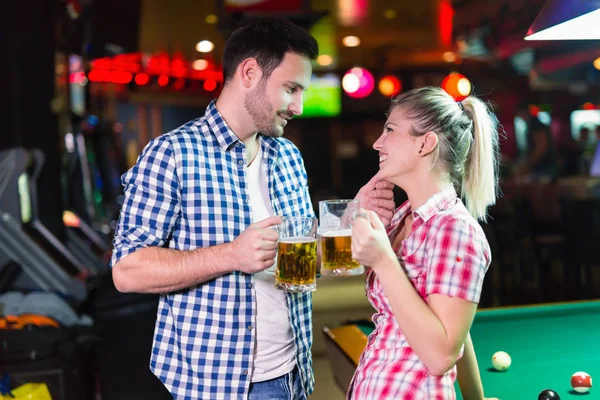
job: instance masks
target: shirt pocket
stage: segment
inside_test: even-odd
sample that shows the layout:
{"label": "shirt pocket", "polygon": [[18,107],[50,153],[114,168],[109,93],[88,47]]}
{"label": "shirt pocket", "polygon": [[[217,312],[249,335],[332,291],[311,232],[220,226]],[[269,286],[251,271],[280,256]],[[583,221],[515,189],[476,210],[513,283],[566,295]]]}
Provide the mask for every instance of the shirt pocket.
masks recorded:
{"label": "shirt pocket", "polygon": [[285,186],[279,193],[276,200],[283,215],[286,216],[309,216],[305,206],[306,202],[305,195],[306,191],[304,187],[300,185],[295,185],[293,186]]}

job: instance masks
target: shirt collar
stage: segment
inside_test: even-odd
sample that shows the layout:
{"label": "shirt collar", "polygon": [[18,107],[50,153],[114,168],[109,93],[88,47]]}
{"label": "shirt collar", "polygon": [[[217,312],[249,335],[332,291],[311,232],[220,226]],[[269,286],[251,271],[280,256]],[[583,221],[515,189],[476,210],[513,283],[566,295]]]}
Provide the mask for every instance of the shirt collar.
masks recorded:
{"label": "shirt collar", "polygon": [[453,184],[448,184],[443,189],[432,196],[423,204],[413,212],[426,222],[435,214],[446,209],[450,206],[456,203],[457,198],[457,194]]}
{"label": "shirt collar", "polygon": [[[211,131],[215,136],[221,148],[225,151],[229,150],[235,143],[242,143],[237,136],[229,126],[216,107],[216,101],[212,100],[207,108],[205,112],[205,118]],[[259,134],[261,145],[267,147],[267,151],[277,151],[279,147],[278,139],[269,137]]]}
{"label": "shirt collar", "polygon": [[211,131],[215,136],[222,150],[228,150],[231,146],[240,141],[219,112],[216,106],[216,101],[212,100],[207,108],[205,112],[205,118]]}

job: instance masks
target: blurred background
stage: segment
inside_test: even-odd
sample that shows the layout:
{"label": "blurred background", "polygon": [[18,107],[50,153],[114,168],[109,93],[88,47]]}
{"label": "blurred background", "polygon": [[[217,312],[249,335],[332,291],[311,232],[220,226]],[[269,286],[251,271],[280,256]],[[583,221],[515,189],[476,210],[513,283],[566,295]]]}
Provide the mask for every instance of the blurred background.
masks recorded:
{"label": "blurred background", "polygon": [[[6,3],[0,16],[0,91],[4,98],[0,112],[0,315],[29,314],[50,316],[54,319],[17,320],[18,329],[1,329],[9,337],[0,356],[0,373],[11,374],[11,387],[43,375],[56,399],[161,399],[167,395],[148,369],[157,296],[117,293],[113,286],[108,266],[112,236],[122,199],[121,175],[134,164],[139,153],[150,140],[200,115],[222,87],[221,58],[225,39],[240,24],[264,16],[283,16],[310,30],[321,46],[302,114],[286,127],[286,135],[303,153],[313,202],[325,199],[351,197],[378,169],[378,156],[371,146],[380,134],[391,97],[405,90],[430,85],[441,86],[458,101],[472,93],[488,101],[497,115],[502,133],[502,195],[484,228],[493,250],[493,261],[486,278],[480,308],[593,299],[600,293],[599,248],[600,228],[600,41],[571,27],[569,37],[552,37],[548,40],[525,40],[526,36],[571,17],[564,9],[550,10],[543,0],[419,0],[41,0]],[[314,298],[316,390],[314,398],[344,398],[330,376],[321,329],[354,319],[369,318],[372,311],[364,297],[364,277],[322,279]],[[572,2],[569,13],[583,14],[596,10],[592,2]],[[398,189],[395,200],[399,206],[406,196]],[[66,354],[55,358],[57,346]]]}

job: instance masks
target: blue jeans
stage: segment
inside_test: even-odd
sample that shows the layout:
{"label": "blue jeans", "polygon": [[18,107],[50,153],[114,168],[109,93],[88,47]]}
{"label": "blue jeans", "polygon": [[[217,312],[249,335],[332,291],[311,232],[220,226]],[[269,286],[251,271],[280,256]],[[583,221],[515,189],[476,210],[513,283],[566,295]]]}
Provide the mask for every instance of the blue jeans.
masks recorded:
{"label": "blue jeans", "polygon": [[270,380],[259,382],[251,383],[250,387],[248,400],[305,400],[306,398],[302,391],[299,373],[296,367],[292,372]]}

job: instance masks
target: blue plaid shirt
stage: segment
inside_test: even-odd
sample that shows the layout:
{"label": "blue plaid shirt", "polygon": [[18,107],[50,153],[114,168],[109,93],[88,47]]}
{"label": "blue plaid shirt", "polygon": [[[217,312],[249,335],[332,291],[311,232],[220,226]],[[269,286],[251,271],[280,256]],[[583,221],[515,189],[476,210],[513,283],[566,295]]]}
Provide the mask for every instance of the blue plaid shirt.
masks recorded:
{"label": "blue plaid shirt", "polygon": [[[155,246],[184,250],[213,246],[233,241],[252,223],[245,166],[245,147],[225,122],[212,101],[203,116],[151,141],[142,152],[136,164],[121,178],[125,191],[125,197],[113,243],[112,265],[125,256],[141,248]],[[176,399],[246,399],[251,381],[256,317],[256,298],[253,275],[236,271],[185,290],[161,295],[158,309],[150,367]],[[290,216],[314,216],[307,185],[307,177],[300,151],[288,139],[260,136],[264,162],[268,167],[269,190],[271,203],[276,214]],[[312,393],[314,385],[311,350],[312,340],[312,297],[310,293],[286,293],[296,352],[296,360],[306,398]]]}

